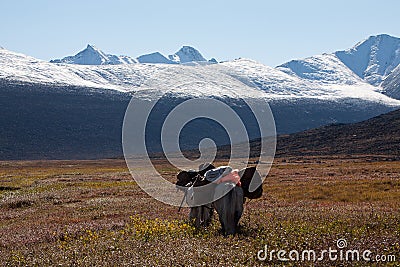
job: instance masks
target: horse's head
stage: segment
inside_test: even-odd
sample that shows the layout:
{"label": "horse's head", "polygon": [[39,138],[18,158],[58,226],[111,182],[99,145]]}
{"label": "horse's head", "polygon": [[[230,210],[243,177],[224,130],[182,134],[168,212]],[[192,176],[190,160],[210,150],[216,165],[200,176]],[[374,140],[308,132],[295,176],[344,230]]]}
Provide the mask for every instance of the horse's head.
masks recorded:
{"label": "horse's head", "polygon": [[176,184],[177,186],[188,187],[192,185],[196,179],[198,172],[193,170],[188,170],[190,171],[182,171],[177,174],[177,180]]}

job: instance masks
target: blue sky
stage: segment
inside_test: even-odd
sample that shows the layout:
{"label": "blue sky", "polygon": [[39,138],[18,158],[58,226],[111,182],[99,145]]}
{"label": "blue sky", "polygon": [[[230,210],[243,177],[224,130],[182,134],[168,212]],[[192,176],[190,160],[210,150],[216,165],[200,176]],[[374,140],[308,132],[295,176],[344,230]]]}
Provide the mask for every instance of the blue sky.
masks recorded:
{"label": "blue sky", "polygon": [[190,1],[160,1],[148,0],[142,1],[60,0],[2,0],[0,4],[0,45],[10,50],[20,52],[42,59],[47,60],[73,54],[86,47],[87,43],[93,44],[107,53],[122,54],[136,57],[142,54],[158,51],[166,55],[176,52],[182,45],[190,45],[200,50],[206,58],[215,57],[219,60],[226,60],[242,57],[250,58],[274,67],[289,60],[352,47],[357,42],[375,34],[385,33],[400,37],[400,0],[362,1],[283,1],[220,1],[216,0]]}

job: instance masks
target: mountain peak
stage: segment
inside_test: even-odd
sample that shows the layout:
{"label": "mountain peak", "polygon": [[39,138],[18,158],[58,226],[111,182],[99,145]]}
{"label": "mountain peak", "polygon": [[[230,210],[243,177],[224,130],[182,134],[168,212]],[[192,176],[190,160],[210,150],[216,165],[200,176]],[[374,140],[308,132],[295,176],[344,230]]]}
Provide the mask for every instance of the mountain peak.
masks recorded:
{"label": "mountain peak", "polygon": [[87,44],[87,46],[85,50],[90,50],[100,52],[98,51],[102,51],[95,46],[96,45]]}
{"label": "mountain peak", "polygon": [[124,64],[145,63],[150,63],[155,64],[159,63],[166,64],[187,64],[191,63],[208,64],[214,64],[219,62],[213,58],[209,60],[205,59],[197,49],[187,45],[183,46],[174,54],[167,57],[158,52],[142,55],[135,59],[128,56],[119,56],[105,53],[94,45],[92,44],[87,44],[85,49],[82,50],[73,56],[68,56],[61,59],[56,59],[49,61],[52,63],[78,64],[83,65],[109,65]]}
{"label": "mountain peak", "polygon": [[387,34],[383,33],[385,34],[372,35],[370,36],[365,40],[372,39],[370,38],[375,39],[398,39],[396,40],[400,39],[400,38]]}
{"label": "mountain peak", "polygon": [[348,67],[361,78],[376,86],[380,85],[385,76],[389,75],[391,71],[399,65],[400,61],[400,38],[395,37],[387,34],[371,35],[366,39],[358,43],[353,47],[349,49],[335,52],[335,55]]}
{"label": "mountain peak", "polygon": [[200,52],[196,49],[194,47],[188,46],[182,46],[178,52],[189,53],[193,53],[200,54]]}
{"label": "mountain peak", "polygon": [[90,53],[94,55],[98,55],[100,57],[105,59],[103,60],[107,60],[107,56],[103,51],[99,49],[95,46],[90,44],[88,44],[86,48],[77,54],[79,54]]}
{"label": "mountain peak", "polygon": [[130,64],[137,63],[136,60],[127,56],[119,56],[105,53],[99,49],[95,45],[87,44],[86,48],[73,56],[68,56],[61,59],[50,60],[51,63],[64,63],[68,64],[91,65],[107,65],[126,64]]}
{"label": "mountain peak", "polygon": [[170,60],[175,62],[178,63],[200,62],[207,61],[201,54],[198,50],[190,46],[183,46],[183,47],[179,49],[179,51],[172,55],[168,56]]}

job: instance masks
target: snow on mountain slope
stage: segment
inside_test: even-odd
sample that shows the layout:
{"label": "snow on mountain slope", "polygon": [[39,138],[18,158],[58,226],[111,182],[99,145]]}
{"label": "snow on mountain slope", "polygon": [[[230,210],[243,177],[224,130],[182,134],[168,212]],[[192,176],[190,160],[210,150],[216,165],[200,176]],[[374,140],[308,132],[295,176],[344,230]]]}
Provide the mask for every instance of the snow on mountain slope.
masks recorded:
{"label": "snow on mountain slope", "polygon": [[168,56],[171,61],[178,63],[198,62],[199,61],[207,61],[200,53],[199,51],[192,47],[188,46],[183,46],[179,51],[172,55],[170,55]]}
{"label": "snow on mountain slope", "polygon": [[[123,91],[127,91],[127,87],[137,86],[138,82],[146,76],[142,71],[145,67],[138,64],[126,65],[115,65],[95,66],[67,64],[57,64],[51,63],[18,53],[12,52],[5,49],[0,49],[0,79],[8,80],[12,82],[21,82],[50,85],[71,86],[78,86],[94,88],[100,88],[113,89]],[[135,66],[139,65],[135,68],[124,68],[121,66]]]}
{"label": "snow on mountain slope", "polygon": [[373,85],[379,85],[388,74],[400,64],[400,39],[383,33],[382,35],[372,36],[357,44],[352,48],[347,50],[335,52],[335,55],[347,66],[360,77],[364,79]]}
{"label": "snow on mountain slope", "polygon": [[384,94],[388,96],[393,98],[400,99],[400,65],[399,65],[388,75],[382,83],[382,87],[384,88]]}
{"label": "snow on mountain slope", "polygon": [[290,75],[294,75],[300,78],[307,80],[311,82],[317,82],[327,84],[344,84],[351,85],[359,83],[366,83],[353,72],[338,59],[335,55],[331,54],[324,54],[310,57],[302,60],[293,60],[277,67],[277,69],[282,71]]}
{"label": "snow on mountain slope", "polygon": [[[400,101],[396,100],[377,92],[377,88],[365,82],[350,71],[344,76],[336,75],[333,67],[322,64],[316,72],[305,75],[294,75],[296,68],[272,68],[251,60],[244,59],[218,64],[190,66],[175,64],[129,64],[92,66],[71,64],[57,64],[51,63],[20,54],[0,49],[0,79],[12,81],[65,86],[67,85],[94,88],[112,89],[125,92],[137,91],[151,87],[161,90],[167,90],[175,94],[187,96],[252,97],[263,97],[271,99],[282,99],[286,100],[304,98],[310,99],[335,100],[345,98],[350,98],[374,101],[388,105],[400,105]],[[337,63],[333,55],[324,55],[328,62]],[[308,65],[313,68],[314,60]],[[247,83],[250,87],[242,86]]]}
{"label": "snow on mountain slope", "polygon": [[[343,76],[340,70],[335,74],[335,64],[331,65],[325,64],[326,60],[318,61],[322,57],[328,57],[332,62],[337,63],[334,56],[330,55],[322,55],[324,56],[306,59],[304,62],[295,62],[292,67],[293,69],[284,66],[275,68],[269,67],[251,60],[243,59],[227,62],[220,64],[231,68],[231,75],[248,79],[259,88],[264,91],[269,99],[311,98],[330,100],[349,98],[360,99],[385,103],[389,105],[399,105],[400,102],[380,93],[377,88],[365,82],[345,67],[343,72],[348,74]],[[314,68],[319,62],[321,64],[320,68]],[[314,70],[308,72],[303,70]],[[296,70],[300,75],[296,75]],[[326,80],[321,78],[326,76]],[[304,63],[308,62],[311,64]]]}
{"label": "snow on mountain slope", "polygon": [[88,45],[85,49],[73,56],[68,56],[61,59],[56,59],[49,61],[52,63],[64,63],[68,64],[91,65],[114,65],[123,64],[146,63],[150,63],[155,64],[159,63],[164,64],[188,64],[192,63],[211,64],[217,63],[217,61],[213,58],[208,61],[203,57],[199,51],[192,47],[188,46],[183,46],[177,53],[168,56],[169,59],[160,53],[156,52],[139,56],[135,59],[128,56],[120,56],[107,54],[92,45]]}
{"label": "snow on mountain slope", "polygon": [[127,64],[133,64],[138,62],[136,60],[127,56],[118,56],[109,54],[105,54],[105,53],[94,46],[88,44],[86,48],[73,56],[68,56],[61,59],[50,60],[51,63],[65,63],[69,64],[92,65],[106,65]]}
{"label": "snow on mountain slope", "polygon": [[0,78],[6,80],[13,82],[22,82],[51,84],[72,85],[82,84],[82,86],[94,87],[95,83],[83,79],[78,76],[70,75],[66,74],[65,68],[56,64],[52,64],[35,58],[3,49],[0,49],[0,63],[1,67],[0,72]]}
{"label": "snow on mountain slope", "polygon": [[188,46],[183,46],[177,53],[167,56],[170,58],[167,58],[159,52],[155,52],[150,54],[146,54],[138,57],[137,59],[139,63],[152,63],[157,64],[155,63],[170,64],[183,64],[190,65],[190,64],[194,65],[199,64],[201,65],[218,63],[215,57],[207,61],[201,54],[199,51],[192,47]]}
{"label": "snow on mountain slope", "polygon": [[139,63],[155,63],[170,64],[174,64],[176,63],[168,59],[160,53],[158,52],[153,52],[155,53],[146,54],[138,57],[137,59]]}
{"label": "snow on mountain slope", "polygon": [[[241,82],[227,75],[215,73],[216,70],[212,70],[202,66],[191,66],[171,64],[136,64],[91,66],[87,65],[65,64],[55,64],[40,60],[21,54],[2,49],[0,52],[0,79],[7,80],[13,82],[22,82],[40,84],[66,86],[79,86],[93,88],[111,89],[126,92],[138,91],[144,89],[148,89],[153,85],[145,82],[151,79],[154,81],[160,81],[161,86],[158,86],[160,90],[171,90],[172,84],[178,84],[173,93],[181,95],[228,96],[261,97],[263,92],[256,90],[243,92],[236,91],[241,89]],[[196,84],[201,84],[202,91],[195,92],[194,88]],[[179,86],[179,82],[185,81],[185,86]],[[170,83],[170,87],[165,85]]]}

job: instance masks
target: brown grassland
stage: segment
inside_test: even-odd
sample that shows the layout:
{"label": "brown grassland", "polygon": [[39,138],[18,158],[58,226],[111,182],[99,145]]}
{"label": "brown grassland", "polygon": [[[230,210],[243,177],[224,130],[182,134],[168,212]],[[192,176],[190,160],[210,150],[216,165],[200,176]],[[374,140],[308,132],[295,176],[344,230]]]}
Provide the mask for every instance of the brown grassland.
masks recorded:
{"label": "brown grassland", "polygon": [[[260,265],[311,266],[355,266],[384,265],[380,263],[336,261],[281,262],[276,260],[257,261],[257,252],[266,245],[272,250],[311,249],[318,251],[331,247],[336,249],[336,239],[345,238],[349,249],[371,250],[374,254],[395,255],[396,261],[383,264],[386,266],[400,266],[400,161],[371,160],[366,156],[355,158],[284,158],[276,159],[270,173],[264,182],[264,194],[262,198],[246,202],[240,232],[235,236],[225,237],[221,235],[219,221],[215,218],[209,229],[195,230],[187,220],[188,208],[178,213],[178,209],[153,200],[139,188],[131,177],[123,160],[73,161],[16,161],[0,162],[0,265],[11,266],[256,266]],[[172,180],[175,176],[176,171],[160,161],[157,167]]]}

